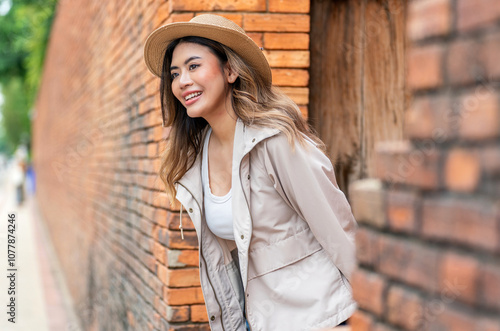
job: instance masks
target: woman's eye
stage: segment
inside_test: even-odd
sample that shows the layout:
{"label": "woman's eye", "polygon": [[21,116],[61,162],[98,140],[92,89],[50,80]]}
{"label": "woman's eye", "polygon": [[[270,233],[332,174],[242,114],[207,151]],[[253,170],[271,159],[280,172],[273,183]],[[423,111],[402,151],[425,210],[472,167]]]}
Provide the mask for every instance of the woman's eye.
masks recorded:
{"label": "woman's eye", "polygon": [[189,66],[189,70],[193,70],[197,68],[199,65],[197,64],[190,64]]}
{"label": "woman's eye", "polygon": [[171,78],[172,80],[176,78],[178,75],[178,73],[171,73]]}

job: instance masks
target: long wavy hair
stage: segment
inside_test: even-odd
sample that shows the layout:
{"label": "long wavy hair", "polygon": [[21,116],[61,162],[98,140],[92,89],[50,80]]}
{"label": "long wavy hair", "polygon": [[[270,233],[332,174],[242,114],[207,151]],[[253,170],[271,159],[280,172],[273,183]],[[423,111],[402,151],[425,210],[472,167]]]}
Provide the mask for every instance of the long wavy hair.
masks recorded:
{"label": "long wavy hair", "polygon": [[175,185],[193,165],[202,147],[203,133],[208,124],[204,118],[192,118],[187,115],[186,109],[178,99],[173,95],[170,69],[172,57],[175,47],[182,42],[196,43],[207,47],[218,58],[222,72],[227,63],[232,70],[238,74],[236,81],[228,86],[228,93],[231,93],[231,103],[237,117],[247,126],[257,126],[275,128],[284,133],[292,147],[295,141],[305,144],[304,135],[312,139],[324,152],[324,145],[316,135],[302,115],[297,105],[286,95],[277,88],[267,85],[257,71],[251,67],[235,52],[221,43],[201,37],[191,36],[175,40],[168,45],[164,57],[160,86],[161,107],[163,116],[164,125],[171,127],[165,150],[162,154],[159,175],[172,201],[174,200],[176,192]]}

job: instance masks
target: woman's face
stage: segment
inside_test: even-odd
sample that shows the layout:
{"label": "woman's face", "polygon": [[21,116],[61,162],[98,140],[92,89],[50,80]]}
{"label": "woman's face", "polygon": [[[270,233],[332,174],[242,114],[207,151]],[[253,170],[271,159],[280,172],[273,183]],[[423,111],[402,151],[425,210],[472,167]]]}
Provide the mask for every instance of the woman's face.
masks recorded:
{"label": "woman's face", "polygon": [[231,106],[228,84],[234,82],[237,76],[228,69],[222,70],[219,59],[212,53],[208,47],[194,43],[185,42],[181,42],[174,50],[172,57],[170,71],[172,79],[172,91],[175,97],[183,104],[187,111],[188,116],[193,118],[202,117],[206,119],[209,123],[221,116],[227,115],[226,106]]}

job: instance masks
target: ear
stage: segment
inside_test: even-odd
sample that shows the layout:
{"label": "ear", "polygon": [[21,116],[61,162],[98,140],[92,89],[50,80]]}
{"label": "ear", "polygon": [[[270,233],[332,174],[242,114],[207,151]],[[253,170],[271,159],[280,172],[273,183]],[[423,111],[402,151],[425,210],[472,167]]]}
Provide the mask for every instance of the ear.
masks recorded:
{"label": "ear", "polygon": [[228,83],[232,84],[233,83],[235,82],[239,75],[233,70],[231,68],[227,62],[225,70]]}

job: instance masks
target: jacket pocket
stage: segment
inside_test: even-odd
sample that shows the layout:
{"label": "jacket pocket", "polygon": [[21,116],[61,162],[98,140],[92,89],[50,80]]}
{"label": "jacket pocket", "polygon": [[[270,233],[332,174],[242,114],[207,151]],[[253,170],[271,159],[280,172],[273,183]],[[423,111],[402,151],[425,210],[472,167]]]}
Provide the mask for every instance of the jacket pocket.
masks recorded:
{"label": "jacket pocket", "polygon": [[352,295],[343,282],[341,273],[331,260],[330,256],[324,249],[320,250],[296,262],[261,275],[248,282],[247,289],[250,295],[247,299],[248,320],[253,330],[260,331],[276,330],[281,331],[307,331],[333,327],[348,318],[356,307]]}
{"label": "jacket pocket", "polygon": [[253,250],[249,252],[248,281],[276,270],[285,267],[305,258],[322,249],[322,248],[308,227],[302,231],[281,241]]}

